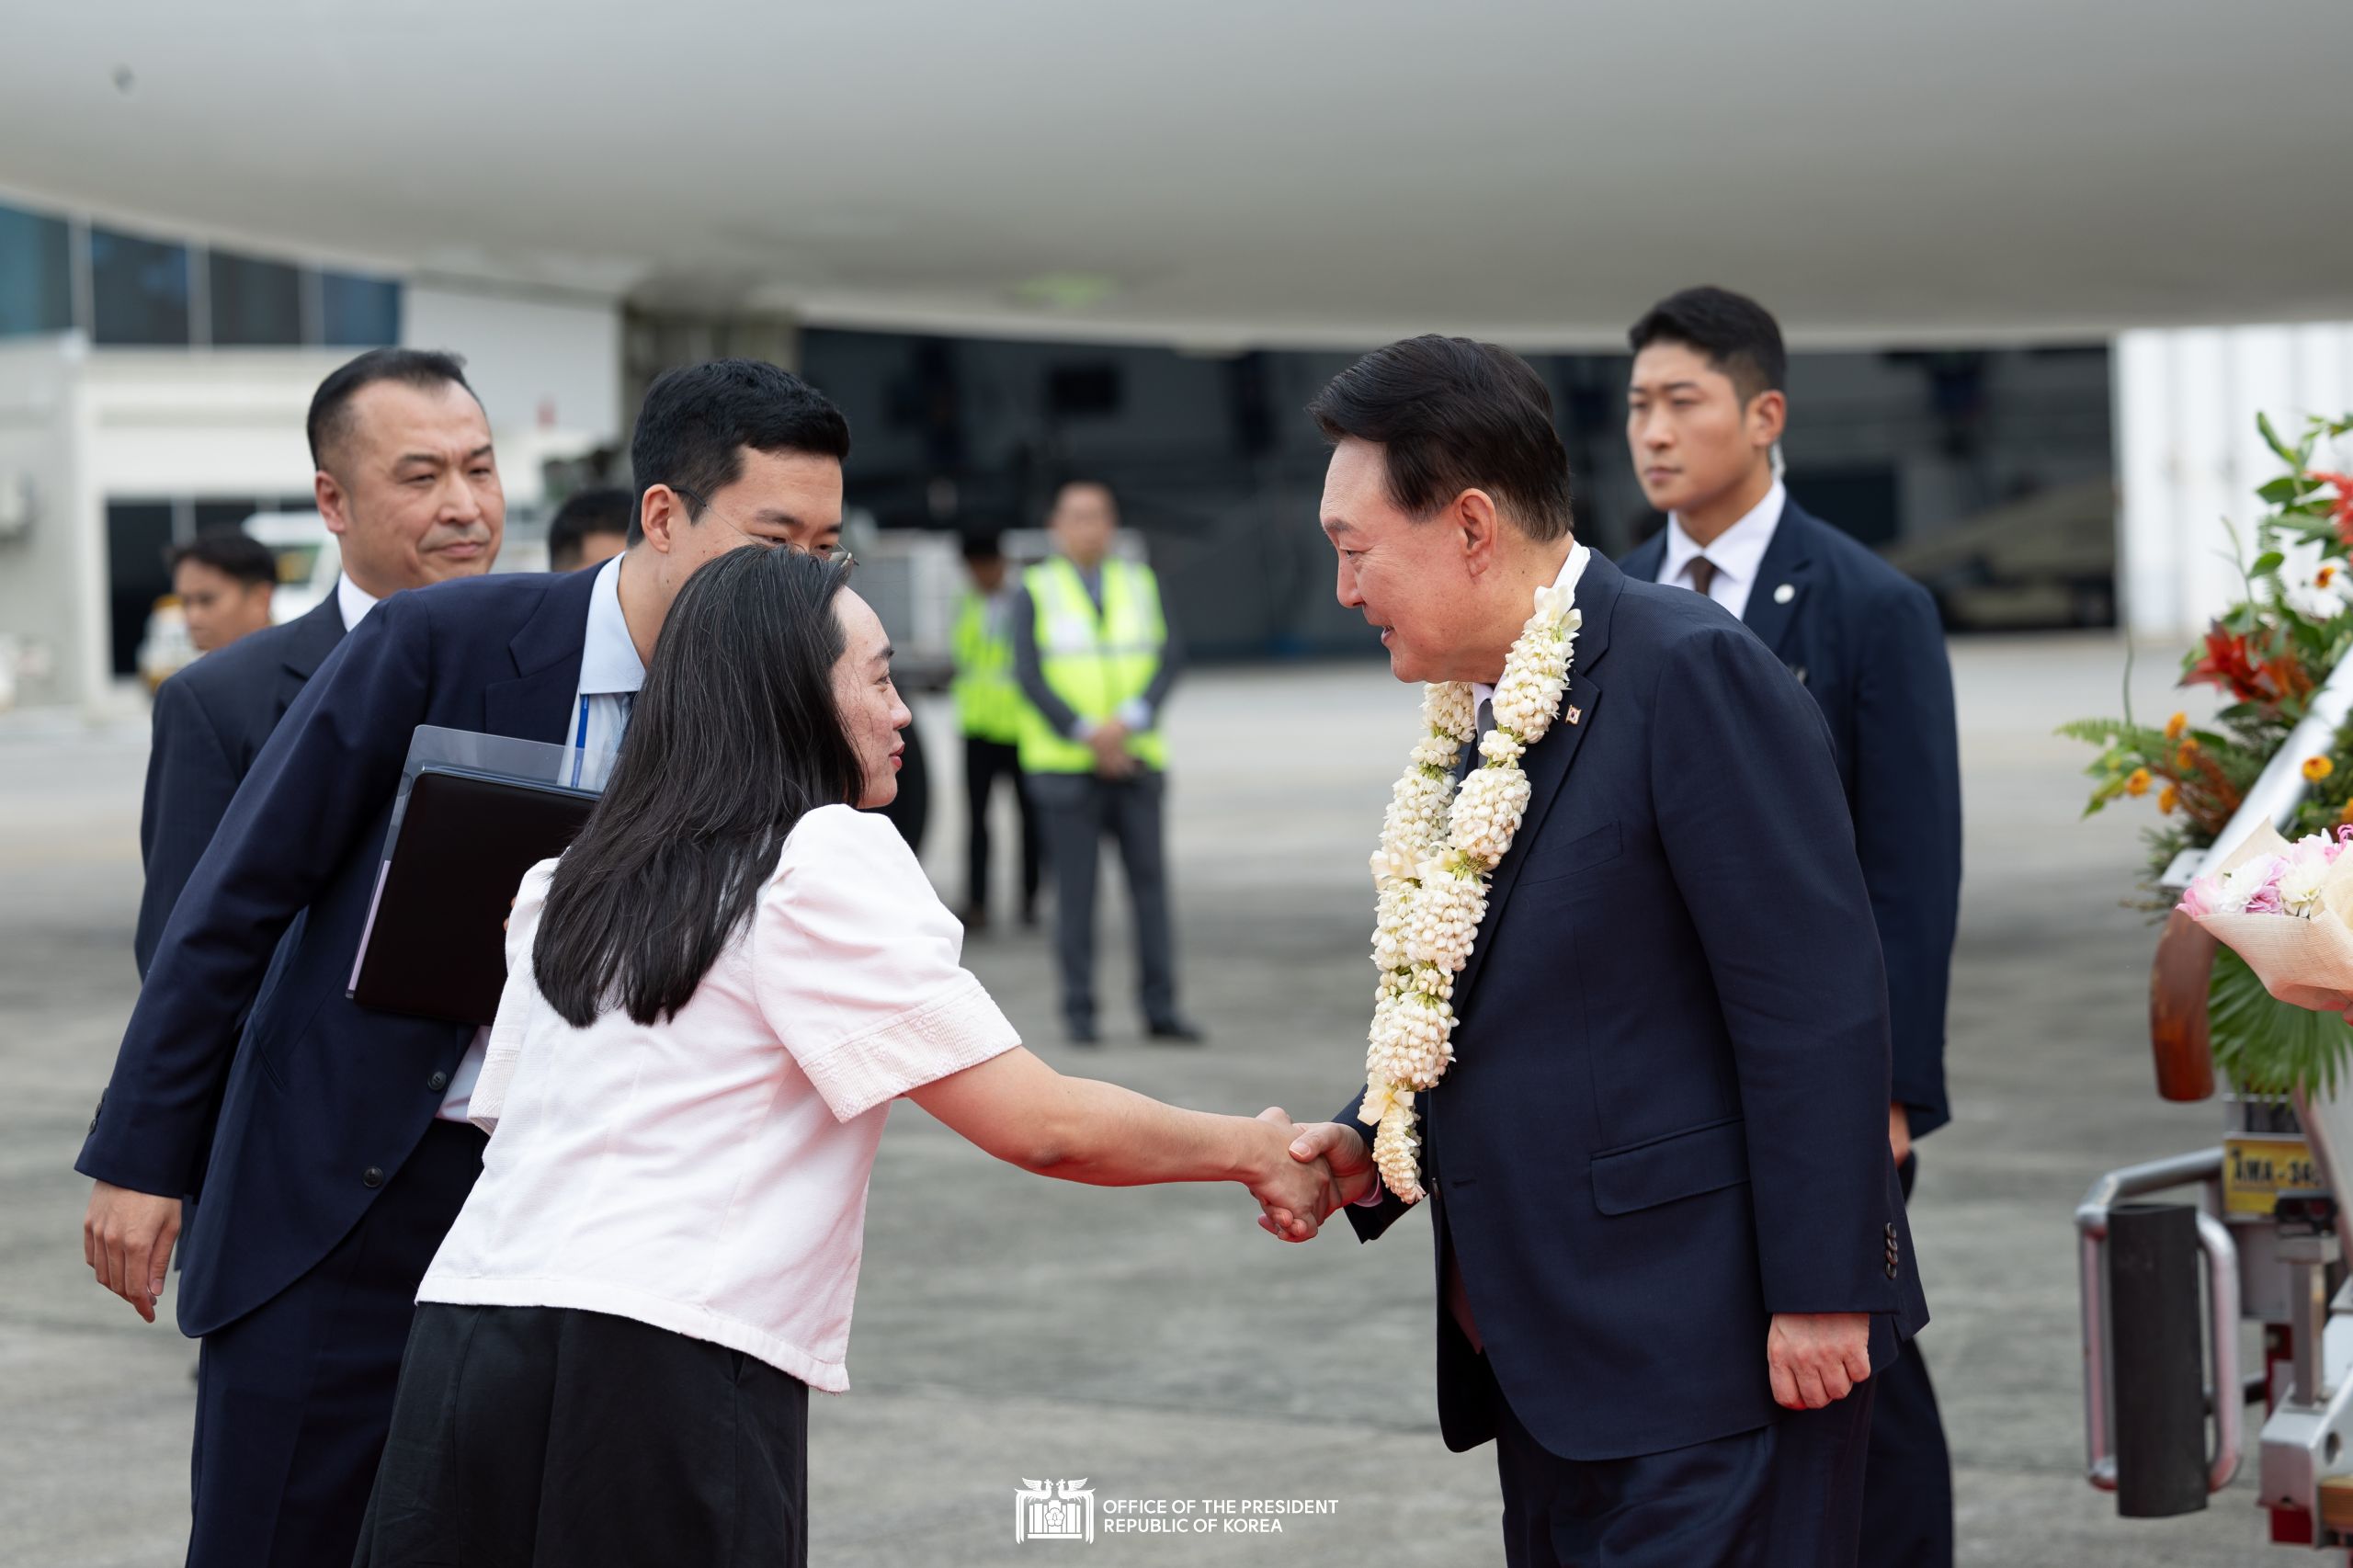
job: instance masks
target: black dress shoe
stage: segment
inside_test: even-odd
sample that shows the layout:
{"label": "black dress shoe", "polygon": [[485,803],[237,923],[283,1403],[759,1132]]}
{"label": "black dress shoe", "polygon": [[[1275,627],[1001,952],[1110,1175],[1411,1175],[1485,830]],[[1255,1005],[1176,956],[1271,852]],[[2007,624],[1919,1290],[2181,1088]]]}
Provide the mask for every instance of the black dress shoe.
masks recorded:
{"label": "black dress shoe", "polygon": [[1148,1038],[1154,1041],[1175,1045],[1200,1045],[1206,1042],[1206,1034],[1196,1026],[1181,1018],[1171,1018],[1152,1023],[1147,1029]]}
{"label": "black dress shoe", "polygon": [[1096,1047],[1100,1045],[1100,1037],[1095,1025],[1091,1023],[1080,1024],[1074,1023],[1066,1026],[1066,1040],[1072,1045],[1083,1047]]}

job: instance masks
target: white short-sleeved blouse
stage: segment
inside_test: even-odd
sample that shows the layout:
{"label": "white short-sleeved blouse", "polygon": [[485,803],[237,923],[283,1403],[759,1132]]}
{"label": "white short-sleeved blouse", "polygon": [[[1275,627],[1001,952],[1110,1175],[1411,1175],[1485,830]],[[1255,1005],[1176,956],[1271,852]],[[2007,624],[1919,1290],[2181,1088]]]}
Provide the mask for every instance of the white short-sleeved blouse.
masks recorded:
{"label": "white short-sleeved blouse", "polygon": [[574,1308],[620,1315],[748,1353],[824,1392],[841,1392],[871,1163],[895,1096],[1014,1048],[1018,1036],[977,981],[960,965],[962,927],[940,903],[908,847],[886,820],[834,805],[807,813],[789,836],[752,917],[676,1016],[643,1027],[618,1008],[576,1029],[548,1006],[530,973],[531,949],[555,861],[540,862],[524,879],[506,937],[509,975],[472,1117],[494,1128],[481,1177],[420,1286],[419,1301]]}

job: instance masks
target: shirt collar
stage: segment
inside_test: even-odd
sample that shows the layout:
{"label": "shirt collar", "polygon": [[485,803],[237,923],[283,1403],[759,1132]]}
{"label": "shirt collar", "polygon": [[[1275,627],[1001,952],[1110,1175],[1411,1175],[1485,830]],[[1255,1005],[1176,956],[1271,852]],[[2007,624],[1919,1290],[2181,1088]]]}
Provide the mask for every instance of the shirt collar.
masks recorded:
{"label": "shirt collar", "polygon": [[620,606],[618,585],[623,556],[616,556],[602,565],[593,585],[584,640],[579,692],[582,697],[638,693],[645,679],[645,668],[638,654]]}
{"label": "shirt collar", "polygon": [[[1573,540],[1573,546],[1557,574],[1552,585],[1556,587],[1572,585],[1580,578],[1591,554],[1588,548]],[[1492,700],[1495,687],[1490,683],[1472,683],[1474,708]]]}
{"label": "shirt collar", "polygon": [[338,574],[335,594],[340,616],[347,633],[354,630],[380,600],[357,585],[347,574]]}
{"label": "shirt collar", "polygon": [[1787,500],[1785,485],[1777,478],[1761,501],[1704,550],[1685,532],[1680,516],[1669,515],[1664,582],[1680,582],[1689,561],[1704,552],[1721,575],[1740,582],[1753,582],[1775,534]]}

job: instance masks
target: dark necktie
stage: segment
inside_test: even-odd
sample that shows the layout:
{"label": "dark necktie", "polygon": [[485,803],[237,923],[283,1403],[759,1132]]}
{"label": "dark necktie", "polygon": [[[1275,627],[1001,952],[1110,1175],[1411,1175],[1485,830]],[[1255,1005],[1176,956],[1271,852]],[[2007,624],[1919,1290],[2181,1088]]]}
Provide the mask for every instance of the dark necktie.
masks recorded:
{"label": "dark necktie", "polygon": [[1712,584],[1719,573],[1718,566],[1703,554],[1694,557],[1688,564],[1687,569],[1692,588],[1704,597],[1710,596]]}
{"label": "dark necktie", "polygon": [[1456,779],[1458,783],[1468,778],[1471,772],[1481,765],[1482,760],[1477,743],[1496,727],[1493,710],[1492,699],[1480,701],[1476,710],[1474,741],[1456,767]]}

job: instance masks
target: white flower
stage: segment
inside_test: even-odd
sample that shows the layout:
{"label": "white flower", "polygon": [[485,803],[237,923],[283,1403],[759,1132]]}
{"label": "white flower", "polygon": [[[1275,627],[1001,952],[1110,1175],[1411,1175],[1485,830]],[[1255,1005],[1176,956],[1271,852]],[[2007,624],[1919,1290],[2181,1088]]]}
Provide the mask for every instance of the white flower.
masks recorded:
{"label": "white flower", "polygon": [[1467,743],[1476,734],[1476,710],[1472,692],[1468,682],[1428,683],[1425,687],[1424,716],[1429,731]]}
{"label": "white flower", "polygon": [[1530,796],[1521,762],[1527,748],[1540,740],[1562,704],[1581,619],[1572,591],[1590,555],[1579,545],[1559,584],[1537,591],[1532,613],[1510,651],[1495,687],[1494,729],[1477,744],[1483,765],[1457,785],[1452,771],[1477,731],[1471,690],[1466,683],[1429,683],[1423,693],[1426,728],[1392,794],[1380,846],[1370,859],[1378,894],[1371,957],[1381,974],[1367,1039],[1367,1095],[1359,1115],[1374,1131],[1373,1157],[1387,1188],[1410,1202],[1421,1199],[1414,1094],[1437,1085],[1453,1059],[1455,978],[1467,965],[1486,911],[1488,877],[1518,835]]}
{"label": "white flower", "polygon": [[2220,913],[2244,914],[2248,903],[2269,881],[2279,863],[2279,857],[2263,856],[2242,865],[2223,877],[2217,907]]}
{"label": "white flower", "polygon": [[2309,918],[2320,908],[2322,887],[2330,867],[2324,856],[2290,854],[2279,879],[2279,890],[2283,906],[2288,913]]}

